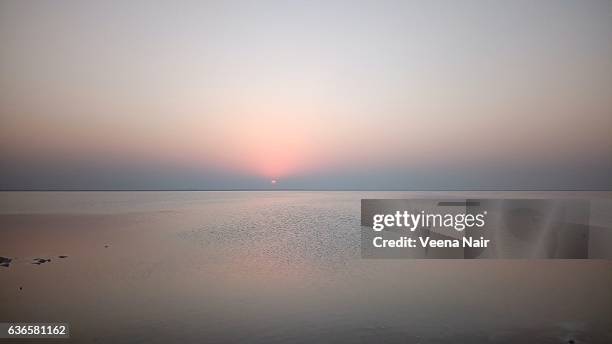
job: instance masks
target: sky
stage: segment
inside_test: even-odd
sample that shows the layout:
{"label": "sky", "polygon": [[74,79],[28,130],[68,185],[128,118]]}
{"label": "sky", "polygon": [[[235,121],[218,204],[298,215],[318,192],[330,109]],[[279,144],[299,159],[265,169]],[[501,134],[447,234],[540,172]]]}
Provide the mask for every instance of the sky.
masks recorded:
{"label": "sky", "polygon": [[0,1],[0,190],[220,189],[375,189],[394,190],[499,189],[612,189],[612,1],[210,1]]}

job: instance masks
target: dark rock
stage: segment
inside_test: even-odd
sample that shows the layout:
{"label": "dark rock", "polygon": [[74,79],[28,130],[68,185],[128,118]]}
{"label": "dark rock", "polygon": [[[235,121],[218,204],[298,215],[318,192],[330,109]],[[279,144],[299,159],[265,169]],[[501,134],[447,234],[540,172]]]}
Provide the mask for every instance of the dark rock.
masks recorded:
{"label": "dark rock", "polygon": [[67,258],[69,256],[64,255],[61,255],[57,257],[62,259],[64,258]]}
{"label": "dark rock", "polygon": [[20,285],[19,290],[22,290],[24,288],[21,286]]}
{"label": "dark rock", "polygon": [[13,259],[11,258],[5,257],[1,257],[0,255],[0,264],[8,263],[12,262]]}

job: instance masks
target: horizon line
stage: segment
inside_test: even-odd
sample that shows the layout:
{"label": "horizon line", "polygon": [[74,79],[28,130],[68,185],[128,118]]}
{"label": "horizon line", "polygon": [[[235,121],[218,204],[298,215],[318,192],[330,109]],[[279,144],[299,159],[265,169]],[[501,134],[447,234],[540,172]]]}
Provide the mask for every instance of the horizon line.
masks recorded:
{"label": "horizon line", "polygon": [[376,191],[380,192],[384,191],[388,192],[392,191],[397,192],[415,192],[464,191],[470,192],[495,191],[502,191],[551,192],[555,191],[564,192],[570,191],[581,192],[612,192],[612,189],[584,189],[580,188],[572,189],[560,189],[548,188],[538,189],[518,188],[502,189],[504,188],[466,189],[393,189],[383,188],[379,189],[369,188],[349,188],[345,189],[341,188],[290,188],[276,189],[254,188],[242,189],[238,188],[234,189],[229,188],[227,189],[0,189],[0,192],[233,192],[246,192],[250,191],[254,192],[269,191],[332,191],[336,192],[349,191]]}

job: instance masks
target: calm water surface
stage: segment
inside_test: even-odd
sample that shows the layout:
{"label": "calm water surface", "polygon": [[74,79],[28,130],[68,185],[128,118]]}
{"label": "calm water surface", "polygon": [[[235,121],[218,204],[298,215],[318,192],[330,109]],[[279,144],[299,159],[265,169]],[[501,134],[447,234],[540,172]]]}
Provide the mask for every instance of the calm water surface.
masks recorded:
{"label": "calm water surface", "polygon": [[[85,343],[250,342],[260,343],[353,342],[440,343],[472,342],[607,343],[612,342],[612,263],[608,261],[361,260],[359,215],[361,198],[458,197],[581,197],[608,201],[611,193],[549,193],[299,192],[0,192],[0,256],[15,258],[9,267],[0,267],[0,321],[60,321],[72,324],[72,341]],[[51,262],[38,265],[32,263],[35,258],[51,258]]]}

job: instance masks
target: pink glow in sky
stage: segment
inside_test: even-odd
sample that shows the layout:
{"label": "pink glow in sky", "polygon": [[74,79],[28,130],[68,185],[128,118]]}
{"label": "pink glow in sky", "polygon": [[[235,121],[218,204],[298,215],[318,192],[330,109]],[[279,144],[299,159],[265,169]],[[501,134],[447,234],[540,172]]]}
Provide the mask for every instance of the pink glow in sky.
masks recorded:
{"label": "pink glow in sky", "polygon": [[283,180],[283,186],[306,188],[345,186],[398,188],[482,186],[531,187],[609,187],[612,174],[612,3],[591,1],[481,2],[392,1],[372,2],[222,2],[140,3],[2,1],[0,7],[0,155],[6,166],[0,174],[1,188],[56,187],[109,187],[259,188],[271,185],[270,180]]}

